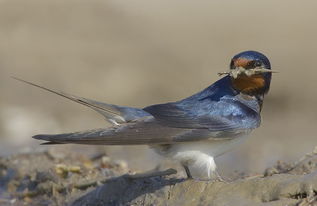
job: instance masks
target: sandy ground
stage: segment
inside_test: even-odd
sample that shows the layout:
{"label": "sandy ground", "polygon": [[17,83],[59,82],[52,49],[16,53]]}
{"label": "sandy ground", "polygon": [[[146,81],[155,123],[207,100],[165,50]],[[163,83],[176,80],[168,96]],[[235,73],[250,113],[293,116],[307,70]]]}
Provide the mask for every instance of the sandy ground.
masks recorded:
{"label": "sandy ground", "polygon": [[[257,2],[249,0],[237,1],[144,1],[123,1],[117,0],[99,1],[13,0],[1,0],[0,6],[0,156],[19,152],[43,150],[38,144],[29,137],[35,134],[66,132],[107,126],[102,117],[83,107],[12,80],[10,76],[17,76],[53,88],[81,96],[116,104],[143,107],[147,105],[177,100],[190,95],[206,87],[218,79],[217,72],[227,69],[231,57],[238,52],[251,49],[263,52],[270,58],[274,70],[280,71],[273,78],[270,92],[265,100],[262,114],[263,120],[261,127],[254,132],[251,137],[244,145],[216,160],[223,174],[228,174],[235,170],[250,173],[260,172],[278,160],[293,161],[312,149],[316,144],[317,98],[316,93],[317,82],[315,65],[317,26],[315,22],[317,18],[317,1],[300,1],[277,2],[272,0]],[[107,153],[117,159],[126,159],[131,167],[137,170],[150,169],[160,162],[158,157],[144,147],[106,147]],[[98,148],[75,146],[73,150],[105,150]],[[70,148],[66,146],[59,149],[65,150]]]}
{"label": "sandy ground", "polygon": [[317,204],[317,149],[293,163],[277,162],[275,166],[267,169],[262,174],[247,176],[237,173],[235,178],[224,181],[215,180],[205,181],[184,178],[186,174],[182,168],[150,171],[137,173],[129,168],[125,161],[115,161],[103,153],[96,152],[92,155],[67,151],[62,152],[51,149],[45,152],[41,152],[15,155],[6,158],[0,157],[0,205],[5,206],[35,205],[56,206],[66,205],[79,206],[111,205],[115,206],[132,205],[136,206],[155,205],[182,205],[186,206],[197,205],[204,205],[221,206],[225,205],[246,206],[313,206]]}

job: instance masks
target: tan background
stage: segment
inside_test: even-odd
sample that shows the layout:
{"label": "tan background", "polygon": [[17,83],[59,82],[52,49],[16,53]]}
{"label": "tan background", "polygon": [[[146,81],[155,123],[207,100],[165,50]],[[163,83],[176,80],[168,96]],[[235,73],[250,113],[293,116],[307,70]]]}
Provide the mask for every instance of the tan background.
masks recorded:
{"label": "tan background", "polygon": [[[316,92],[317,86],[316,73],[317,1],[260,1],[248,0],[232,1],[228,0],[200,1],[168,0],[152,1],[92,0],[88,1],[27,0],[0,0],[0,155],[4,155],[26,151],[25,146],[35,151],[44,148],[29,137],[38,133],[55,133],[101,127],[106,125],[101,117],[84,107],[28,86],[14,80],[10,76],[17,76],[46,86],[78,95],[115,104],[142,107],[151,104],[177,100],[190,95],[206,87],[218,79],[217,72],[227,69],[231,57],[238,52],[251,49],[263,52],[270,58],[274,70],[281,71],[273,77],[270,93],[264,103],[262,126],[254,132],[248,142],[217,160],[220,168],[226,173],[230,173],[230,168],[250,173],[259,172],[277,160],[293,161],[312,150],[316,144],[317,102]],[[157,156],[142,147],[116,147],[107,149],[113,157],[128,159],[131,167],[138,170],[150,168],[157,163]],[[75,146],[76,151],[90,150],[92,147]]]}

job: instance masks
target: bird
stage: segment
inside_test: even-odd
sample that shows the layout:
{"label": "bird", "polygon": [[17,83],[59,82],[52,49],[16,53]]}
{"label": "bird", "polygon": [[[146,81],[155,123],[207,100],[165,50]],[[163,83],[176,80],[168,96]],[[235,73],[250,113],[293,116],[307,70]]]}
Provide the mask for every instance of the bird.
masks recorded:
{"label": "bird", "polygon": [[228,152],[246,139],[252,131],[260,126],[261,118],[260,114],[262,109],[264,97],[269,91],[272,74],[270,60],[262,53],[250,50],[236,54],[231,60],[228,71],[218,73],[222,77],[211,85],[199,92],[186,98],[173,102],[152,105],[142,108],[136,108],[105,103],[53,90],[16,77],[12,77],[18,80],[53,93],[88,107],[103,115],[107,121],[111,123],[109,127],[83,131],[59,134],[41,134],[33,136],[34,139],[43,140],[45,145],[62,144],[115,145],[147,145],[157,153],[181,164],[186,172],[187,178],[192,178],[200,180],[211,180],[219,178],[214,158]]}

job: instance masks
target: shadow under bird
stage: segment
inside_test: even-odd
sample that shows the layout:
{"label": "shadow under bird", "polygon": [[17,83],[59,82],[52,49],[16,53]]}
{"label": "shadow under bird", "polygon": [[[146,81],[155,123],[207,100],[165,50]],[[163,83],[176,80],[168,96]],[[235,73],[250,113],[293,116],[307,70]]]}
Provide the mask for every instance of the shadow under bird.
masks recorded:
{"label": "shadow under bird", "polygon": [[115,105],[96,101],[52,90],[14,77],[16,79],[51,92],[91,108],[105,117],[114,126],[86,131],[61,134],[42,134],[33,136],[33,138],[48,141],[43,144],[66,144],[70,143],[79,144],[104,145],[148,145],[159,154],[177,161],[183,166],[188,177],[207,180],[219,177],[217,173],[214,158],[228,151],[248,136],[252,130],[260,126],[261,119],[260,115],[264,96],[269,90],[272,72],[270,63],[267,57],[257,51],[245,51],[234,56],[231,61],[229,70],[218,74],[226,75],[207,88],[191,96],[179,101],[148,106],[142,109]]}

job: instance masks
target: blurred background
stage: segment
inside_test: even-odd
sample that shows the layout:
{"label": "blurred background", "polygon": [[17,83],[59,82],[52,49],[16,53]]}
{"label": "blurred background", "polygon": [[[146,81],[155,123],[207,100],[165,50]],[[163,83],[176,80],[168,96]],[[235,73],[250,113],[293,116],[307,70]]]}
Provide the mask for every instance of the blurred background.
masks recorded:
{"label": "blurred background", "polygon": [[[317,1],[276,1],[272,0],[260,1],[249,0],[227,1],[220,0],[206,1],[172,0],[149,1],[145,0],[132,1],[114,0],[67,1],[57,0],[0,0],[0,155],[4,156],[17,153],[47,149],[47,146],[39,146],[39,142],[31,139],[32,135],[40,133],[60,133],[108,126],[101,116],[87,108],[54,95],[13,80],[10,76],[16,76],[52,88],[80,96],[115,104],[142,107],[152,104],[178,100],[188,96],[208,86],[218,79],[217,72],[227,69],[232,56],[244,50],[257,50],[267,55],[271,61],[272,68],[280,72],[273,75],[271,89],[264,102],[261,127],[253,132],[247,142],[234,150],[216,159],[222,173],[227,174],[234,170],[251,174],[263,171],[266,167],[271,166],[278,160],[293,162],[312,150],[316,146],[317,101],[316,60],[317,42]],[[70,148],[81,152],[86,151],[105,150],[113,158],[128,160],[129,166],[136,170],[150,169],[160,162],[160,158],[145,147],[104,147],[66,146],[56,148],[63,150]]]}

